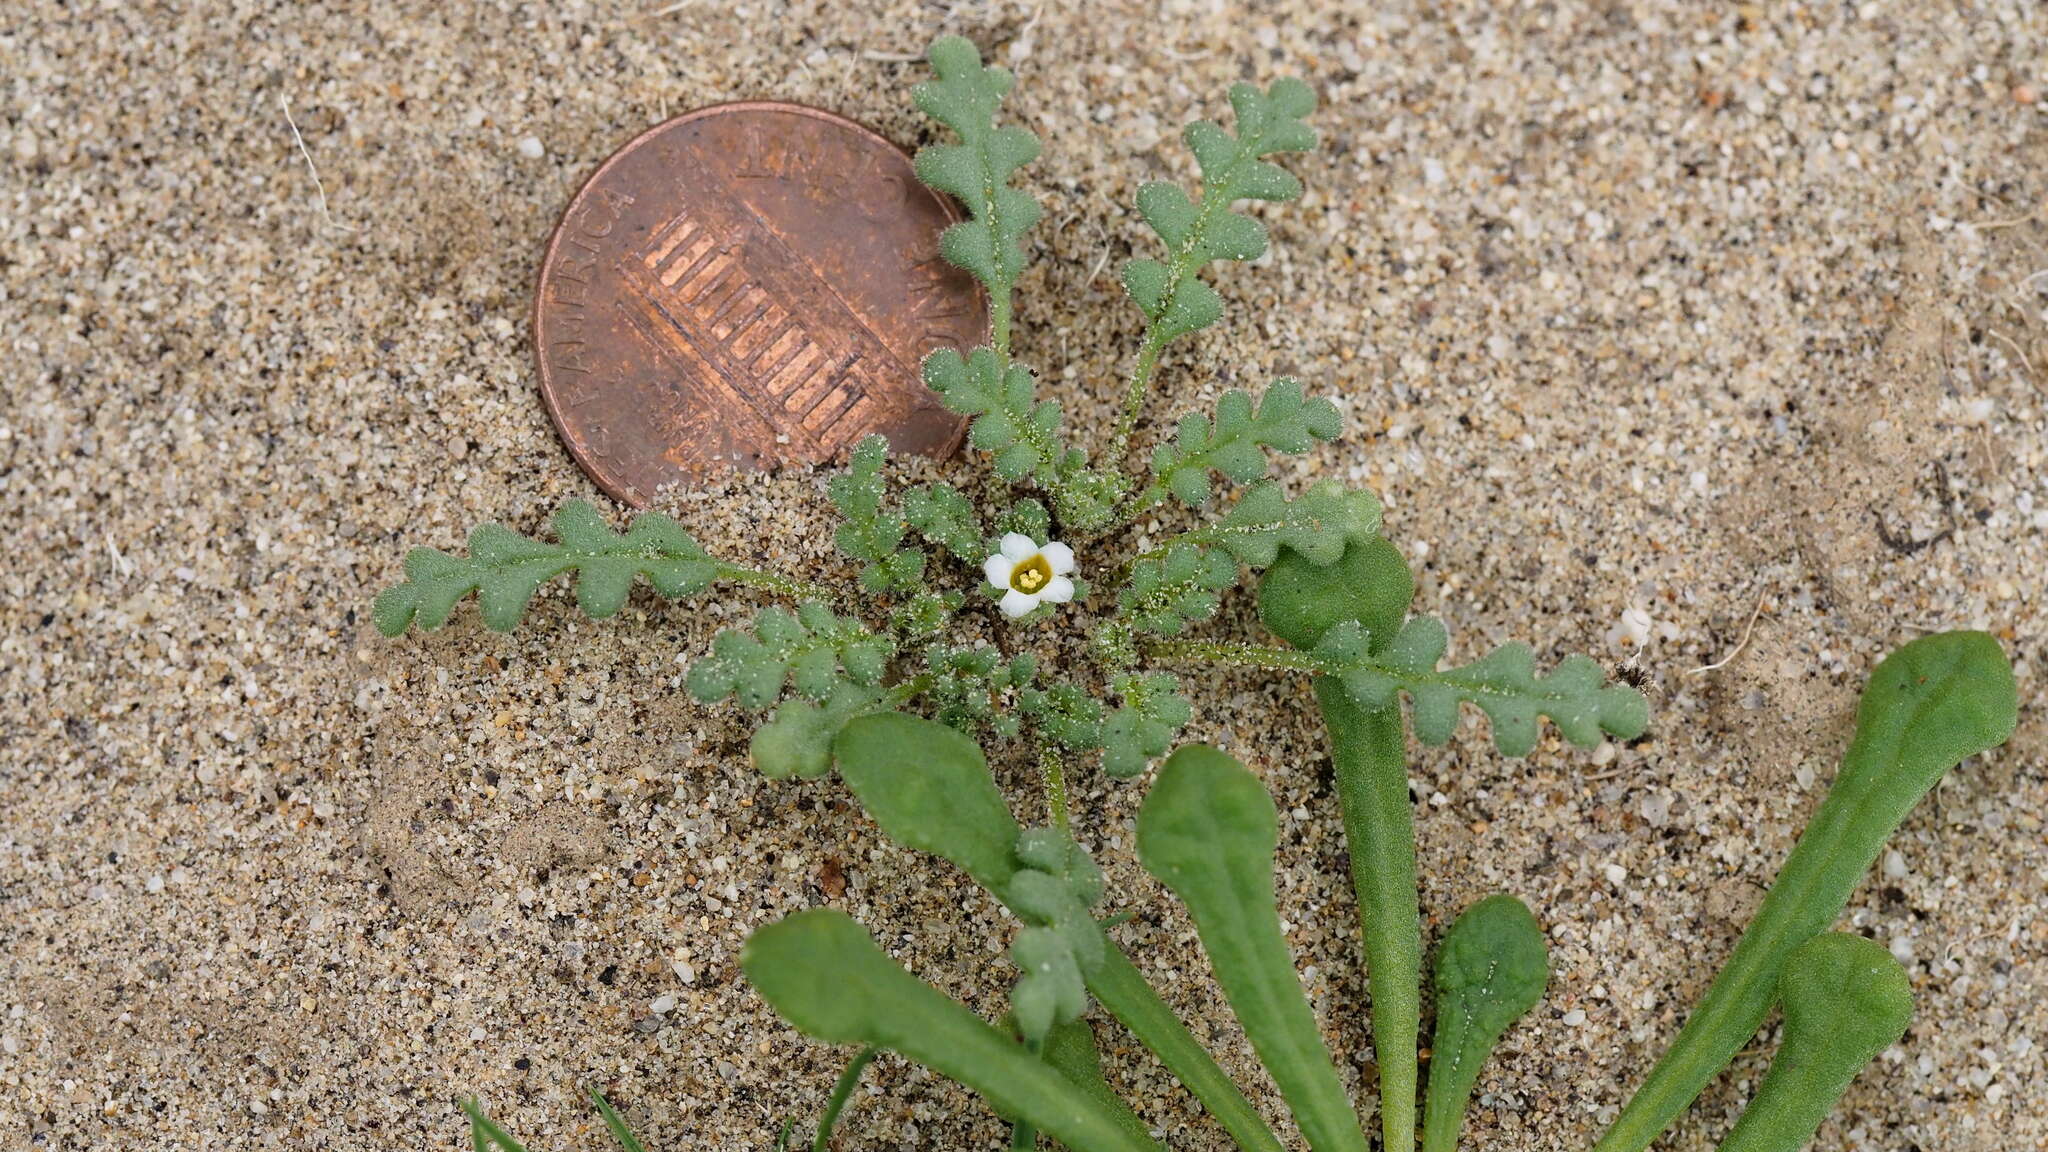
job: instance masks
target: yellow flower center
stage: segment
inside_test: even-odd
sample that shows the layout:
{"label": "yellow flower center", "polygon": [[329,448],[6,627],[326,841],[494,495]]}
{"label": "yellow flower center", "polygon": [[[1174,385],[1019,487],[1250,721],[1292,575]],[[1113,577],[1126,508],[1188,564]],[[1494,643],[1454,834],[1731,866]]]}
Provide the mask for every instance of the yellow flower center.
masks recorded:
{"label": "yellow flower center", "polygon": [[1015,590],[1028,595],[1040,592],[1053,577],[1051,566],[1042,554],[1036,554],[1014,568],[1010,578],[1010,586]]}

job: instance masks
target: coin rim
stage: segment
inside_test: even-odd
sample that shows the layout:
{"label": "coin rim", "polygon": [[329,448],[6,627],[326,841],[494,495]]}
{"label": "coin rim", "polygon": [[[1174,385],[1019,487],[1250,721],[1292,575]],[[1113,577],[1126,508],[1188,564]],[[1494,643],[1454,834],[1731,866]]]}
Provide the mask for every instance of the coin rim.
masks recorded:
{"label": "coin rim", "polygon": [[[542,328],[543,289],[572,214],[607,172],[650,140],[679,125],[713,115],[755,111],[794,113],[849,129],[898,153],[914,166],[914,154],[867,125],[841,114],[801,103],[771,100],[738,100],[709,104],[677,115],[643,130],[611,153],[584,178],[558,214],[544,247],[534,276],[529,316],[529,336],[537,372],[537,387],[558,438],[581,472],[613,499],[637,509],[651,506],[660,489],[649,493],[645,502],[633,498],[620,484],[602,474],[588,462],[585,443],[569,427],[553,393],[553,379],[545,358]],[[918,183],[937,200],[949,227],[965,218],[954,198]],[[933,459],[946,460],[958,450],[967,432],[966,417],[956,417],[956,430]],[[987,296],[978,281],[972,288],[982,319],[983,341],[986,337]],[[767,470],[798,462],[780,459]],[[802,462],[814,468],[819,462]]]}

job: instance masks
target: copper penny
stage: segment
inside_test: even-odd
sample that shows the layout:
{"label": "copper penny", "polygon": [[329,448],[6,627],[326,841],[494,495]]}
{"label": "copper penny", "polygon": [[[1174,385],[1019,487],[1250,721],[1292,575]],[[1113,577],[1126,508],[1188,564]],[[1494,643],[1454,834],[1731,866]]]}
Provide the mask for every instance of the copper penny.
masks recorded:
{"label": "copper penny", "polygon": [[613,497],[644,508],[661,486],[724,468],[828,461],[869,433],[881,432],[896,450],[944,456],[959,444],[964,421],[943,409],[922,382],[917,365],[934,346],[971,347],[985,338],[980,288],[938,256],[937,235],[959,217],[951,202],[918,184],[908,155],[884,138],[843,117],[787,102],[749,102],[708,107],[668,120],[632,140],[593,172],[563,212],[543,256],[533,318],[542,394],[559,433],[580,466]]}

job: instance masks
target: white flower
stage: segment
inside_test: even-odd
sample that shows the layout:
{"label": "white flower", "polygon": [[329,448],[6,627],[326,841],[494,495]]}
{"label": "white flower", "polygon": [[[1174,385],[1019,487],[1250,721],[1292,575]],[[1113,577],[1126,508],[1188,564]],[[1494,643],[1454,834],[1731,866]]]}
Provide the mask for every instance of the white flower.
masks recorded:
{"label": "white flower", "polygon": [[1076,569],[1072,550],[1063,543],[1049,542],[1041,546],[1022,533],[1008,533],[1001,539],[1000,552],[985,560],[984,571],[990,585],[1003,592],[999,607],[1011,618],[1024,616],[1044,602],[1065,603],[1073,599],[1075,588],[1069,576]]}

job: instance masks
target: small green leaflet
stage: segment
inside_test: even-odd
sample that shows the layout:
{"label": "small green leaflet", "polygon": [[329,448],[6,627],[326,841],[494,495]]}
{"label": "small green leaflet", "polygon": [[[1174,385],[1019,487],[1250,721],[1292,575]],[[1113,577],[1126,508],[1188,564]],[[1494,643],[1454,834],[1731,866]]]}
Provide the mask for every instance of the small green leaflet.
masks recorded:
{"label": "small green leaflet", "polygon": [[714,703],[730,696],[746,707],[765,708],[780,699],[786,683],[811,700],[827,700],[843,682],[870,689],[879,684],[893,649],[889,640],[869,633],[858,621],[837,616],[822,604],[807,601],[794,615],[778,607],[764,608],[756,618],[754,633],[726,629],[715,638],[711,656],[692,665],[687,678],[690,692],[701,703]]}
{"label": "small green leaflet", "polygon": [[1066,454],[1056,438],[1061,416],[1057,402],[1035,400],[1035,385],[1029,370],[985,346],[976,348],[965,358],[952,348],[939,348],[924,358],[923,379],[951,412],[974,417],[968,441],[974,446],[993,453],[998,474],[1011,482],[1031,475],[1043,482],[1056,478]]}
{"label": "small green leaflet", "polygon": [[784,701],[750,739],[750,759],[756,770],[772,780],[793,777],[809,779],[824,776],[832,767],[834,740],[848,721],[877,707],[882,699],[881,691],[842,680],[821,704],[800,697]]}
{"label": "small green leaflet", "polygon": [[1042,1045],[1053,1028],[1077,1021],[1087,1006],[1086,978],[1100,968],[1106,957],[1106,940],[1088,910],[1103,897],[1103,879],[1097,866],[1070,836],[1051,827],[1024,830],[1017,841],[1016,856],[1020,866],[1001,895],[1004,901],[1027,925],[1013,942],[1012,957],[1022,974],[1012,993],[1013,1017],[1022,1035],[1035,1047]]}
{"label": "small green leaflet", "polygon": [[927,673],[932,683],[926,694],[932,705],[932,714],[939,722],[971,734],[983,726],[1002,738],[1015,738],[1021,727],[1017,716],[997,710],[1006,690],[1028,688],[1036,673],[1036,661],[1030,653],[1020,653],[1005,661],[998,649],[985,645],[962,647],[934,644],[926,649]]}
{"label": "small green leaflet", "polygon": [[828,486],[828,497],[845,520],[835,532],[835,544],[842,553],[866,563],[858,578],[863,589],[874,594],[918,586],[922,580],[927,561],[923,551],[897,548],[907,530],[903,518],[882,506],[884,487],[879,472],[887,453],[887,442],[881,435],[869,435],[854,449],[848,470],[832,479]]}
{"label": "small green leaflet", "polygon": [[566,572],[578,572],[577,602],[592,619],[612,616],[624,605],[635,575],[645,576],[661,596],[674,598],[698,593],[716,580],[737,571],[712,558],[672,519],[656,512],[639,515],[623,535],[612,531],[594,507],[584,501],[570,501],[552,519],[559,544],[528,538],[498,524],[481,524],[470,533],[467,559],[430,548],[414,548],[404,561],[407,580],[378,594],[372,611],[377,626],[385,636],[398,636],[414,623],[425,629],[438,628],[448,620],[456,604],[471,592],[478,592],[483,620],[493,631],[511,631],[522,619],[529,601],[542,584]]}
{"label": "small green leaflet", "polygon": [[1317,566],[1335,564],[1351,541],[1369,539],[1379,532],[1382,511],[1377,497],[1368,490],[1347,491],[1338,481],[1326,480],[1317,483],[1296,500],[1289,502],[1277,481],[1263,481],[1246,490],[1237,504],[1214,524],[1185,533],[1181,539],[1190,543],[1220,547],[1241,563],[1253,568],[1271,567],[1282,547],[1292,549]]}
{"label": "small green leaflet", "polygon": [[1332,626],[1312,650],[1362,707],[1378,708],[1404,689],[1413,701],[1413,723],[1418,738],[1431,745],[1446,743],[1457,728],[1459,702],[1475,703],[1492,721],[1494,742],[1502,755],[1525,756],[1535,747],[1539,716],[1549,716],[1569,741],[1584,748],[1598,745],[1604,734],[1625,740],[1640,736],[1648,721],[1647,700],[1632,686],[1607,684],[1599,664],[1582,655],[1566,656],[1549,675],[1535,676],[1532,650],[1525,644],[1508,644],[1466,666],[1441,670],[1437,666],[1447,646],[1447,633],[1441,622],[1429,617],[1410,618],[1381,653],[1370,652],[1363,628],[1354,620]]}
{"label": "small green leaflet", "polygon": [[1237,117],[1237,136],[1206,120],[1190,124],[1182,134],[1202,170],[1202,191],[1199,205],[1177,186],[1163,183],[1145,184],[1138,193],[1138,211],[1169,251],[1167,262],[1144,259],[1127,262],[1122,277],[1127,292],[1154,326],[1152,341],[1159,344],[1213,324],[1221,315],[1221,299],[1197,274],[1212,260],[1253,260],[1266,250],[1266,230],[1258,221],[1229,209],[1240,200],[1287,201],[1300,196],[1302,186],[1293,175],[1262,157],[1314,148],[1317,138],[1301,120],[1314,110],[1314,92],[1298,80],[1281,79],[1264,92],[1249,84],[1234,85],[1229,96]]}
{"label": "small green leaflet", "polygon": [[1168,545],[1162,556],[1134,561],[1129,581],[1120,595],[1120,608],[1131,627],[1166,636],[1178,635],[1188,623],[1203,621],[1214,614],[1220,602],[1220,593],[1238,583],[1239,564],[1225,552],[1178,540]]}
{"label": "small green leaflet", "polygon": [[1029,717],[1046,738],[1064,748],[1079,751],[1101,747],[1101,705],[1079,686],[1067,683],[1056,683],[1045,689],[1027,688],[1019,693],[1018,711]]}
{"label": "small green leaflet", "polygon": [[992,552],[978,515],[968,498],[950,485],[943,483],[911,490],[905,494],[903,508],[904,520],[928,541],[942,548],[961,562],[978,565]]}
{"label": "small green leaflet", "polygon": [[1214,421],[1196,412],[1182,417],[1175,438],[1156,447],[1152,461],[1154,484],[1198,508],[1210,498],[1211,486],[1208,474],[1212,469],[1236,484],[1249,484],[1262,478],[1267,472],[1266,449],[1291,454],[1306,452],[1313,442],[1333,440],[1341,431],[1341,417],[1335,405],[1325,398],[1305,399],[1300,381],[1286,377],[1275,381],[1254,407],[1250,394],[1233,388],[1219,400]]}
{"label": "small green leaflet", "polygon": [[1168,673],[1118,675],[1111,684],[1121,702],[1102,727],[1103,769],[1111,777],[1126,778],[1140,774],[1150,762],[1166,754],[1175,736],[1191,717],[1191,705],[1179,692],[1179,681]]}

